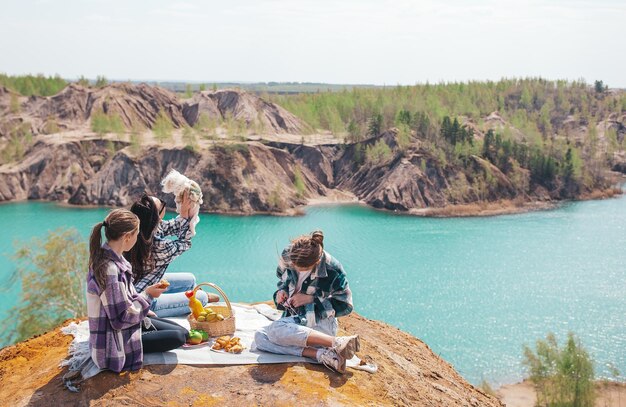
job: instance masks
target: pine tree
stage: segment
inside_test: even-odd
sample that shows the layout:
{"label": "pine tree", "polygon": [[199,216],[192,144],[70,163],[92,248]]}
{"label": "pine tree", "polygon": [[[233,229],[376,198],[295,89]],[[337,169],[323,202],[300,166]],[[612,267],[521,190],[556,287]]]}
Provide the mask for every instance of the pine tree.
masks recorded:
{"label": "pine tree", "polygon": [[383,125],[383,116],[380,114],[376,114],[370,119],[368,129],[368,135],[372,137],[375,137],[381,134]]}

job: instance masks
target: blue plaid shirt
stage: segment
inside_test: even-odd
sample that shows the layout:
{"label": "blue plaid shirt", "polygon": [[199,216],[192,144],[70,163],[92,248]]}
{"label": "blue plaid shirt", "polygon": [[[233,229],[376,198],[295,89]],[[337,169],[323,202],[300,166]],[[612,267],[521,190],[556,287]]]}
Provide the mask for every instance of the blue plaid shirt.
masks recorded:
{"label": "blue plaid shirt", "polygon": [[[153,238],[152,255],[155,262],[155,266],[153,270],[146,270],[147,273],[139,280],[134,283],[137,292],[143,292],[146,287],[158,283],[162,278],[169,264],[177,257],[191,247],[191,241],[192,233],[190,230],[190,220],[179,216],[174,219],[167,221],[162,221],[157,228]],[[169,239],[168,236],[177,236],[176,240]]]}

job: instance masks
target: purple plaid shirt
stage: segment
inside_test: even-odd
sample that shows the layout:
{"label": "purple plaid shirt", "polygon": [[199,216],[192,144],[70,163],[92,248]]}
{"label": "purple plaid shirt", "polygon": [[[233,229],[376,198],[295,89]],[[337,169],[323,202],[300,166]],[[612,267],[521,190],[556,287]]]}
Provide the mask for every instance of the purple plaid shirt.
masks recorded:
{"label": "purple plaid shirt", "polygon": [[127,370],[136,370],[142,367],[143,355],[141,336],[141,323],[148,313],[152,298],[145,293],[138,294],[132,283],[132,268],[129,262],[115,253],[108,245],[104,243],[102,247],[109,258],[109,262],[106,272],[106,285],[102,290],[95,279],[93,272],[90,267],[87,278],[87,302],[90,336],[89,340],[91,357],[97,366],[102,369],[109,369],[116,372]]}

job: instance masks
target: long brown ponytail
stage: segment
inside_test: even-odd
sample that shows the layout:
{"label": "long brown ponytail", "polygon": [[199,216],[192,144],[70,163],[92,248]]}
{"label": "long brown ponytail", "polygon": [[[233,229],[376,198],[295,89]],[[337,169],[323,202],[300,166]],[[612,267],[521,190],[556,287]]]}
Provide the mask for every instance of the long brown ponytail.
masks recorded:
{"label": "long brown ponytail", "polygon": [[314,266],[320,259],[322,255],[324,246],[323,244],[324,236],[322,231],[315,231],[308,235],[304,235],[292,240],[289,257],[292,264],[295,266],[303,268],[308,268]]}
{"label": "long brown ponytail", "polygon": [[104,289],[106,279],[105,276],[107,257],[102,246],[101,230],[104,226],[106,241],[112,241],[120,239],[125,234],[137,230],[139,226],[139,220],[136,215],[129,211],[124,209],[115,209],[109,213],[103,222],[99,222],[93,227],[89,242],[89,249],[90,253],[89,260],[89,266],[93,271],[94,276],[101,289]]}

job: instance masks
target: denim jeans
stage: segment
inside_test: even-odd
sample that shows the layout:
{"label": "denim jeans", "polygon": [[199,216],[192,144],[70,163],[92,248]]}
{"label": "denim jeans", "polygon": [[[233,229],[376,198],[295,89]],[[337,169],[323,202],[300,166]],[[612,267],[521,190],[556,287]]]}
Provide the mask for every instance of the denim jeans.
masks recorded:
{"label": "denim jeans", "polygon": [[[170,285],[166,291],[159,297],[153,300],[150,309],[156,313],[158,317],[163,318],[178,316],[182,316],[190,313],[189,305],[189,300],[185,295],[185,291],[192,290],[196,284],[195,276],[191,273],[165,273],[163,278],[167,279]],[[204,306],[208,303],[208,296],[206,292],[199,290],[196,293],[196,298],[200,300]]]}
{"label": "denim jeans", "polygon": [[257,349],[273,353],[297,356],[302,356],[303,350],[307,347],[306,342],[311,332],[316,331],[335,337],[339,326],[337,320],[333,317],[323,319],[311,328],[301,325],[295,321],[294,317],[284,317],[255,332],[255,341]]}

